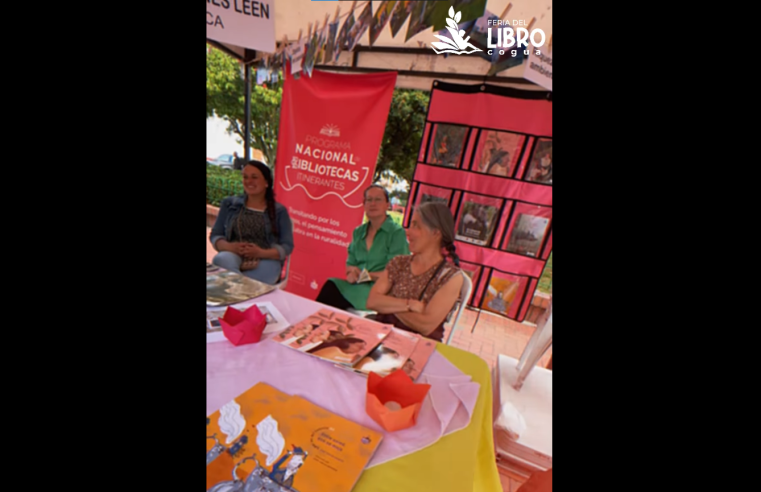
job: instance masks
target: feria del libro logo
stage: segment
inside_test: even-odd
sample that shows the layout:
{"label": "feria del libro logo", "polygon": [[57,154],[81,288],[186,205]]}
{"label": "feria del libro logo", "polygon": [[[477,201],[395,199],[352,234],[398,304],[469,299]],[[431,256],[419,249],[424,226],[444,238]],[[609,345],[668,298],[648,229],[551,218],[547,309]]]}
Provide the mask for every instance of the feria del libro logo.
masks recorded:
{"label": "feria del libro logo", "polygon": [[[524,55],[529,55],[529,39],[533,48],[538,48],[544,45],[546,39],[542,29],[533,29],[530,34],[526,27],[518,27],[514,30],[510,25],[510,21],[504,21],[490,17],[486,22],[486,26],[496,26],[496,36],[492,31],[493,27],[487,27],[487,32],[483,31],[483,25],[479,25],[482,20],[476,21],[474,36],[479,39],[486,37],[487,55],[504,55],[508,53],[515,57],[519,50],[524,49]],[[431,42],[432,49],[438,54],[469,54],[484,50],[470,43],[471,36],[464,37],[467,32],[458,28],[458,23],[461,19],[461,12],[455,13],[454,9],[450,6],[449,16],[446,20],[447,27],[452,39],[442,35],[433,34],[443,42]],[[524,25],[524,21],[515,20],[512,24],[516,26]],[[541,52],[537,50],[537,56]]]}

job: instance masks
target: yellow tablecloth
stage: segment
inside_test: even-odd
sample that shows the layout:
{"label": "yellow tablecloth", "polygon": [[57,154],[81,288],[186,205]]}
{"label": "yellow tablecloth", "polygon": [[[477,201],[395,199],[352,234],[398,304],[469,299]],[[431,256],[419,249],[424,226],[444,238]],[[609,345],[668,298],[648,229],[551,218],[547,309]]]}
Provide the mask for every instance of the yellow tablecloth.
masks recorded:
{"label": "yellow tablecloth", "polygon": [[364,471],[352,492],[502,492],[494,451],[492,428],[492,386],[489,368],[485,361],[478,356],[450,346],[438,344],[437,350],[464,373],[471,376],[473,381],[480,384],[480,391],[469,427],[443,437],[433,445],[410,455],[402,457]]}

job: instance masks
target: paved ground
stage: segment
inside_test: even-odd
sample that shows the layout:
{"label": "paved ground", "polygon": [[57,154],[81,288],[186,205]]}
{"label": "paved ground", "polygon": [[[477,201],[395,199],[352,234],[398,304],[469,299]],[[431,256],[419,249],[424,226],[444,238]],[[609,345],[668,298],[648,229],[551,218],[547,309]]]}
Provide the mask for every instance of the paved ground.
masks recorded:
{"label": "paved ground", "polygon": [[502,470],[500,470],[500,479],[503,490],[503,492],[516,492],[519,488],[524,482],[523,480],[517,477],[508,474]]}
{"label": "paved ground", "polygon": [[[533,325],[518,323],[484,311],[480,313],[466,309],[463,314],[450,344],[480,356],[493,368],[496,364],[498,355],[502,354],[519,359],[535,329]],[[539,365],[543,367],[547,365],[552,354],[552,348],[540,359]],[[445,335],[445,340],[449,333],[448,329]],[[475,324],[475,330],[471,332]]]}

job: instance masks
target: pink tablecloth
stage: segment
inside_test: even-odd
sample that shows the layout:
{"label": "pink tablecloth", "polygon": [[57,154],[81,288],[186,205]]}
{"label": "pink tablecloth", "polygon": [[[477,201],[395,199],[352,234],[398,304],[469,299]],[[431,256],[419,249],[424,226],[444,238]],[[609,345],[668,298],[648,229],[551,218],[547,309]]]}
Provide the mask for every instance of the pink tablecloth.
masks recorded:
{"label": "pink tablecloth", "polygon": [[[437,352],[433,353],[418,382],[431,384],[432,388],[421,409],[417,426],[393,433],[386,432],[365,413],[364,405],[367,380],[363,376],[336,368],[333,364],[299,352],[266,339],[258,344],[236,347],[226,341],[207,344],[207,416],[258,382],[264,382],[291,395],[300,395],[320,406],[343,417],[384,433],[384,440],[368,466],[372,467],[432,445],[442,436],[463,428],[469,424],[480,387]],[[326,306],[277,290],[256,300],[272,302],[292,324]]]}

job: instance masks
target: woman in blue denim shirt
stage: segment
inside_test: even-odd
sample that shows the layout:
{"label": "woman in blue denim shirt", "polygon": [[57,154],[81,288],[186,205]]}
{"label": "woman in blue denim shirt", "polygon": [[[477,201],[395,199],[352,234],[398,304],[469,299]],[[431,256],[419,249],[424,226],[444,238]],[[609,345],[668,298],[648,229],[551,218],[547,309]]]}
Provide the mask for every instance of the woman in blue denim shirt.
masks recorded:
{"label": "woman in blue denim shirt", "polygon": [[293,234],[291,220],[285,207],[275,202],[272,175],[270,169],[262,162],[251,160],[242,170],[245,195],[225,198],[220,205],[219,214],[210,235],[210,242],[219,253],[213,259],[214,264],[225,269],[240,273],[250,278],[269,284],[276,284],[280,278],[283,262],[293,251]]}

